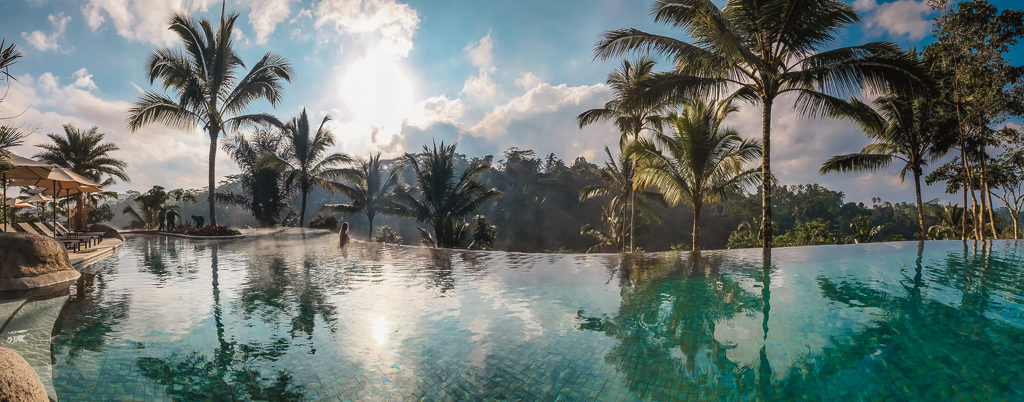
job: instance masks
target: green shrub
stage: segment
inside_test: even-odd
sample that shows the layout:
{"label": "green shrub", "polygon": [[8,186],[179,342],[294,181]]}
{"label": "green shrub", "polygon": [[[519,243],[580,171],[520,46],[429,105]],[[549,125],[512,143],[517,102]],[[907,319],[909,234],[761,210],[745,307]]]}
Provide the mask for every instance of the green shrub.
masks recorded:
{"label": "green shrub", "polygon": [[403,238],[390,226],[382,226],[378,228],[377,233],[373,236],[373,241],[378,242],[385,243],[398,244],[402,244]]}

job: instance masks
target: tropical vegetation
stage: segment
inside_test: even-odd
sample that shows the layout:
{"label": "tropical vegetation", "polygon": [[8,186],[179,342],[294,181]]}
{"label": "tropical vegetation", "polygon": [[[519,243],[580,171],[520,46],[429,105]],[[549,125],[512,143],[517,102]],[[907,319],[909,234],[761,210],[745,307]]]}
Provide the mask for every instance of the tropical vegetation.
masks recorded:
{"label": "tropical vegetation", "polygon": [[636,158],[638,167],[634,183],[641,188],[656,187],[667,204],[673,206],[685,201],[690,204],[693,217],[691,250],[699,250],[700,218],[702,207],[724,197],[742,194],[745,187],[757,183],[757,171],[746,169],[746,164],[760,156],[759,144],[755,141],[745,140],[733,129],[720,126],[729,113],[737,109],[728,102],[707,103],[697,100],[686,103],[680,116],[672,112],[667,118],[667,124],[673,129],[670,134],[659,133],[654,140],[638,139],[627,148],[627,154]]}
{"label": "tropical vegetation", "polygon": [[208,215],[210,225],[217,225],[215,160],[220,137],[245,124],[272,122],[274,117],[263,113],[245,114],[246,109],[257,100],[267,100],[273,107],[283,96],[283,81],[290,81],[293,72],[291,64],[282,57],[268,52],[243,75],[240,70],[246,67],[234,48],[234,26],[239,14],[232,13],[225,15],[223,11],[215,32],[211,21],[197,20],[180,13],[173,14],[169,20],[170,29],[181,39],[184,51],[166,48],[153,51],[145,67],[151,85],[159,79],[164,91],[171,90],[171,95],[150,91],[144,92],[129,110],[128,127],[133,131],[138,131],[149,124],[160,123],[176,128],[192,130],[197,126],[205,130],[210,140],[208,163]]}

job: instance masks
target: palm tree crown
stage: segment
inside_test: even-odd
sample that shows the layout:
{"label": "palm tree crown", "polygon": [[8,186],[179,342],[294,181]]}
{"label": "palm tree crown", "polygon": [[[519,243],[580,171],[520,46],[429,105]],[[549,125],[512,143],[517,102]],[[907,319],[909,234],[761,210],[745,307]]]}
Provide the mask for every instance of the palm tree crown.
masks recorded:
{"label": "palm tree crown", "polygon": [[368,234],[368,239],[373,239],[373,222],[377,212],[388,213],[395,213],[397,209],[394,203],[393,191],[399,183],[399,175],[402,170],[401,164],[387,171],[381,162],[381,153],[379,152],[375,155],[371,155],[369,159],[360,161],[359,166],[355,168],[345,169],[344,175],[351,184],[337,183],[335,187],[353,201],[346,204],[327,204],[322,207],[336,213],[355,213],[362,212],[367,216],[369,225]]}
{"label": "palm tree crown", "polygon": [[208,186],[210,225],[216,225],[215,204],[215,160],[218,140],[221,133],[247,123],[276,121],[268,114],[243,114],[251,103],[263,98],[273,106],[280,101],[282,94],[282,81],[289,81],[292,74],[292,67],[284,58],[268,52],[242,77],[239,70],[246,67],[233,48],[232,35],[233,27],[238,15],[233,13],[224,16],[223,11],[217,32],[208,20],[197,21],[181,13],[172,14],[169,28],[181,38],[184,50],[160,49],[153,52],[147,64],[147,72],[151,84],[160,79],[164,90],[171,90],[173,97],[153,91],[146,92],[137,100],[129,111],[128,126],[134,132],[151,123],[162,123],[176,128],[191,129],[198,125],[204,129],[210,137]]}
{"label": "palm tree crown", "polygon": [[689,41],[653,34],[636,29],[622,29],[606,32],[596,47],[596,58],[607,59],[632,51],[660,53],[675,62],[675,71],[655,74],[647,85],[646,103],[672,101],[680,102],[696,97],[705,97],[721,91],[732,91],[727,99],[737,98],[762,105],[762,222],[763,246],[771,247],[771,211],[770,128],[772,104],[778,96],[788,93],[796,94],[795,108],[809,116],[827,116],[846,104],[840,97],[858,92],[863,85],[879,91],[894,82],[911,82],[906,78],[919,76],[919,65],[904,56],[897,45],[885,41],[822,51],[846,25],[860,21],[852,6],[837,0],[729,0],[722,9],[709,0],[659,0],[654,4],[653,21],[681,29]]}
{"label": "palm tree crown", "polygon": [[254,216],[261,226],[272,226],[282,222],[281,212],[288,209],[288,195],[281,179],[281,172],[266,165],[265,160],[281,152],[283,139],[276,130],[264,127],[259,129],[250,137],[237,133],[234,138],[226,143],[223,148],[238,165],[241,171],[239,177],[242,193],[217,193],[218,200],[245,208]]}
{"label": "palm tree crown", "polygon": [[404,213],[412,216],[421,222],[427,222],[433,233],[421,228],[420,232],[426,242],[435,246],[449,248],[458,246],[468,225],[464,218],[479,209],[487,202],[501,196],[498,190],[486,187],[476,179],[491,166],[482,160],[472,160],[461,175],[457,170],[456,144],[446,145],[442,142],[440,145],[434,144],[432,149],[424,145],[422,153],[418,155],[407,153],[403,156],[407,164],[413,171],[416,183],[416,194],[404,189],[399,189],[396,201],[401,206]]}
{"label": "palm tree crown", "polygon": [[[120,149],[112,143],[103,142],[104,134],[99,132],[97,126],[85,131],[77,128],[70,124],[64,124],[64,134],[51,133],[46,135],[53,143],[36,145],[43,150],[34,157],[43,162],[62,166],[95,182],[100,183],[100,187],[108,187],[116,183],[116,179],[128,182],[129,178],[124,169],[128,166],[126,162],[113,156],[113,152]],[[75,227],[84,228],[88,211],[94,199],[79,192],[75,197],[77,205],[74,216]],[[110,197],[111,193],[100,193],[99,197]]]}
{"label": "palm tree crown", "polygon": [[638,163],[636,185],[640,187],[653,186],[658,188],[667,203],[673,206],[685,200],[691,204],[694,217],[692,237],[693,250],[699,249],[699,221],[701,208],[704,204],[717,201],[724,196],[742,193],[743,187],[758,182],[757,170],[745,170],[745,164],[760,157],[759,144],[755,141],[743,140],[735,130],[720,127],[727,114],[736,109],[727,102],[711,104],[695,100],[686,103],[682,115],[670,114],[667,120],[672,129],[672,134],[659,134],[654,141],[642,138],[632,143],[627,149],[627,154],[634,157]]}
{"label": "palm tree crown", "polygon": [[656,220],[652,206],[664,203],[660,195],[649,191],[636,192],[634,188],[634,180],[636,169],[636,162],[624,153],[615,158],[609,148],[604,147],[608,159],[603,167],[597,172],[603,184],[589,185],[580,189],[579,198],[580,202],[597,198],[609,198],[609,203],[601,216],[606,227],[600,235],[599,230],[587,224],[581,229],[581,233],[598,239],[600,243],[596,248],[615,248],[620,252],[632,247],[631,220],[634,208],[638,208],[642,214]]}
{"label": "palm tree crown", "polygon": [[899,178],[903,180],[908,172],[912,174],[914,180],[920,235],[922,240],[927,239],[927,233],[924,222],[923,202],[921,192],[921,178],[928,161],[940,157],[945,154],[949,147],[943,139],[952,139],[952,125],[937,124],[933,120],[933,109],[931,100],[924,96],[907,96],[891,93],[877,99],[873,102],[877,110],[856,99],[850,99],[852,107],[839,115],[858,123],[873,142],[857,153],[834,156],[823,163],[819,173],[880,170],[887,167],[897,160],[903,163]]}
{"label": "palm tree crown", "polygon": [[640,133],[645,129],[655,129],[660,127],[661,121],[659,114],[659,107],[644,105],[638,102],[643,88],[641,84],[652,76],[652,70],[656,63],[649,58],[643,57],[634,62],[623,60],[621,67],[610,73],[606,81],[613,93],[612,99],[606,102],[603,108],[590,109],[580,114],[577,118],[577,122],[580,128],[602,121],[612,121],[620,133],[620,149],[624,148],[628,141],[637,139]]}
{"label": "palm tree crown", "polygon": [[346,171],[339,166],[353,162],[352,158],[342,153],[329,153],[330,148],[334,145],[334,136],[325,125],[330,120],[330,116],[324,117],[315,133],[312,132],[306,111],[304,108],[301,113],[283,126],[283,134],[286,146],[284,153],[271,162],[283,172],[285,188],[297,191],[301,194],[300,216],[299,225],[305,226],[306,199],[310,188],[317,187],[332,191],[339,189],[335,183]]}

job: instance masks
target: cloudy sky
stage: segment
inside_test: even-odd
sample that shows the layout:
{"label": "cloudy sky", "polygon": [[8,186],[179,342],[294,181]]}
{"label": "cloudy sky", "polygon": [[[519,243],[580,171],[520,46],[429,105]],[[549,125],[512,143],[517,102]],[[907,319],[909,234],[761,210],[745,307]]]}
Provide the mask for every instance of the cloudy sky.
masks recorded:
{"label": "cloudy sky", "polygon": [[[360,156],[379,150],[390,156],[417,149],[432,140],[459,141],[460,151],[472,155],[498,154],[511,145],[570,160],[581,155],[600,162],[602,146],[616,144],[618,136],[609,125],[577,129],[574,118],[581,111],[601,105],[610,95],[603,81],[619,61],[593,61],[593,46],[603,31],[629,26],[676,36],[680,33],[649,22],[650,0],[517,1],[273,0],[227,1],[228,10],[241,13],[234,36],[243,61],[252,64],[268,50],[283,55],[295,65],[295,78],[286,87],[285,100],[273,109],[266,103],[254,104],[252,111],[269,111],[286,120],[305,107],[318,119],[330,114],[338,150]],[[221,3],[213,0],[33,0],[23,3],[5,0],[0,18],[0,36],[19,45],[25,57],[11,69],[16,80],[0,105],[0,117],[14,117],[10,122],[34,130],[30,146],[68,122],[83,128],[96,126],[122,149],[118,155],[127,161],[132,182],[115,189],[146,189],[152,185],[204,187],[208,138],[197,129],[188,132],[153,125],[133,134],[124,127],[128,108],[140,92],[153,87],[144,74],[144,63],[153,49],[177,46],[176,38],[166,28],[170,12],[181,9],[196,17],[218,18]],[[818,176],[817,167],[830,155],[856,151],[867,142],[852,124],[830,120],[810,120],[797,116],[783,99],[774,107],[773,148],[774,168],[783,183],[819,183],[846,192],[848,200],[868,202],[874,195],[896,201],[912,201],[912,186],[898,181],[895,169],[877,173]],[[925,0],[856,0],[863,22],[844,31],[836,46],[888,39],[906,47],[930,43],[930,12]],[[745,104],[728,122],[747,136],[759,136],[761,110]],[[219,178],[238,170],[222,151],[216,168]],[[942,196],[941,187],[926,188],[926,199]],[[36,150],[27,145],[15,151],[30,157]],[[1014,0],[993,2],[1004,8]]]}

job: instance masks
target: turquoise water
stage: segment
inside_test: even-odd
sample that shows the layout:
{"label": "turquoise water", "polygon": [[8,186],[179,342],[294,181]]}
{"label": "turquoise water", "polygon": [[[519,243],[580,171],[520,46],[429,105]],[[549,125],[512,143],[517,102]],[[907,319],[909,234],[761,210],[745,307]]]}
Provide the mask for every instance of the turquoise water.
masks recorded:
{"label": "turquoise water", "polygon": [[1024,243],[1000,241],[975,247],[957,242],[893,243],[776,249],[766,268],[759,250],[636,255],[556,255],[455,251],[358,243],[338,251],[334,237],[277,236],[221,243],[146,236],[131,237],[116,256],[83,269],[83,279],[71,289],[53,326],[50,351],[53,390],[60,399],[267,399],[271,400],[356,399],[679,399],[1023,399],[1024,390]]}

